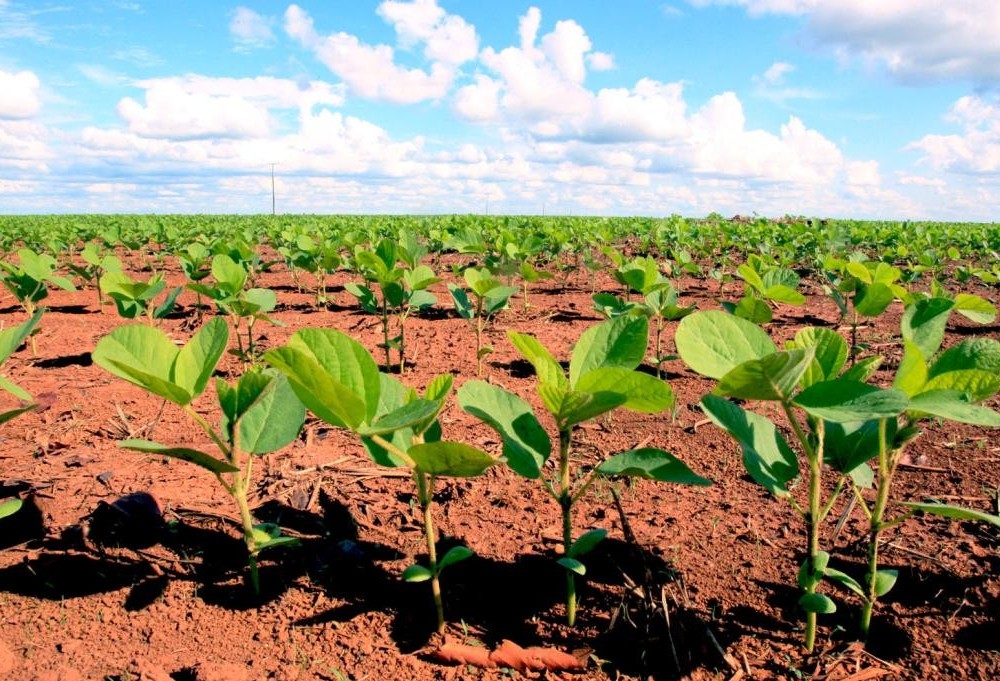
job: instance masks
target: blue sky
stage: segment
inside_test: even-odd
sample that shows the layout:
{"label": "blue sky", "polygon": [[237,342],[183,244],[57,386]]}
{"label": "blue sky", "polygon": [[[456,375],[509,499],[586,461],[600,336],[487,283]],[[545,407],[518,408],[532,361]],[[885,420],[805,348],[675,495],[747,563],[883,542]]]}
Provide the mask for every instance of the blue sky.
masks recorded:
{"label": "blue sky", "polygon": [[118,1],[96,2],[0,0],[0,212],[269,212],[273,162],[279,212],[411,213],[483,212],[622,215],[788,214],[895,219],[995,220],[1000,199],[1000,8],[996,0],[682,0],[647,2],[415,0],[289,2]]}

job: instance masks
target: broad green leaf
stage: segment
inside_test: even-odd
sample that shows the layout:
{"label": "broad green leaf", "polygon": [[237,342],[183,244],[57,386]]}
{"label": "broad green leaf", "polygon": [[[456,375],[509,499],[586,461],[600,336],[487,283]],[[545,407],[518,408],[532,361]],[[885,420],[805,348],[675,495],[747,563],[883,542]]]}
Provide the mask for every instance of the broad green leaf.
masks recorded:
{"label": "broad green leaf", "polygon": [[746,295],[735,305],[724,302],[723,304],[724,308],[736,317],[750,322],[754,324],[764,324],[769,322],[773,319],[773,314],[769,305],[763,300],[753,295]]}
{"label": "broad green leaf", "polygon": [[786,497],[789,493],[785,486],[799,474],[798,462],[795,454],[776,428],[775,424],[765,417],[745,410],[726,399],[710,394],[702,398],[701,404],[706,414],[714,423],[732,436],[742,447],[744,465],[749,475],[772,494],[779,497]]}
{"label": "broad green leaf", "polygon": [[871,284],[862,284],[856,294],[854,302],[855,310],[859,315],[867,317],[876,317],[882,314],[895,297],[891,288],[883,283],[873,283]]}
{"label": "broad green leaf", "polygon": [[805,295],[794,289],[782,284],[776,284],[769,287],[763,291],[764,296],[769,300],[790,305],[797,306],[803,305],[806,300]]}
{"label": "broad green leaf", "polygon": [[802,377],[813,362],[814,352],[813,348],[776,352],[761,358],[746,361],[726,373],[720,380],[715,390],[716,394],[743,399],[770,400],[782,401],[788,399],[797,388]]}
{"label": "broad green leaf", "polygon": [[[870,471],[865,464],[879,453],[879,422],[875,420],[850,423],[824,422],[823,461],[834,470],[851,476],[858,487],[867,487],[867,484],[858,484],[866,481]],[[886,425],[886,435],[887,443],[891,444],[896,428],[894,419],[888,419]],[[858,471],[863,466],[868,470]]]}
{"label": "broad green leaf", "polygon": [[866,382],[874,376],[883,361],[883,357],[879,356],[872,356],[857,362],[842,373],[840,377],[841,379],[861,382]]}
{"label": "broad green leaf", "polygon": [[414,461],[419,470],[437,476],[466,477],[478,476],[497,461],[481,450],[461,442],[438,441],[418,444],[411,447],[407,453]]}
{"label": "broad green leaf", "polygon": [[916,502],[905,502],[902,504],[915,510],[952,519],[984,522],[1000,528],[1000,516],[993,515],[983,512],[951,505],[934,502],[914,503]]}
{"label": "broad green leaf", "polygon": [[9,421],[25,413],[34,409],[39,405],[35,404],[28,404],[23,406],[2,412],[0,412],[0,425]]}
{"label": "broad green leaf", "polygon": [[449,283],[448,288],[453,300],[456,311],[462,318],[472,320],[475,316],[475,307],[469,299],[468,295],[464,289],[453,284]]}
{"label": "broad green leaf", "polygon": [[976,369],[967,370],[951,371],[939,374],[927,380],[922,388],[922,392],[934,390],[953,390],[968,394],[970,401],[980,401],[992,396],[1000,389],[1000,375],[992,372]]}
{"label": "broad green leaf", "polygon": [[934,362],[929,371],[929,377],[953,371],[975,369],[980,369],[996,374],[1000,374],[1000,342],[990,338],[975,338],[965,340],[943,351]]}
{"label": "broad green leaf", "polygon": [[518,289],[514,287],[496,286],[488,291],[483,297],[483,314],[489,316],[507,307],[510,298],[517,293]]}
{"label": "broad green leaf", "polygon": [[833,600],[824,594],[820,593],[808,593],[802,595],[799,600],[799,604],[806,612],[820,614],[830,614],[836,612],[836,605]]}
{"label": "broad green leaf", "polygon": [[439,574],[444,569],[449,566],[467,559],[475,555],[472,550],[464,546],[459,545],[451,548],[442,556],[437,565]]}
{"label": "broad green leaf", "polygon": [[202,394],[219,360],[226,349],[228,341],[228,326],[223,319],[216,317],[205,324],[193,335],[191,339],[177,354],[170,379],[193,397]]}
{"label": "broad green leaf", "polygon": [[556,562],[565,569],[578,575],[583,576],[586,574],[586,568],[584,564],[575,558],[568,557],[564,557],[557,560]]}
{"label": "broad green leaf", "polygon": [[410,428],[436,416],[443,405],[438,401],[433,401],[422,399],[416,399],[405,404],[399,408],[379,418],[372,425],[362,425],[355,430],[363,436],[384,435],[406,428]]}
{"label": "broad green leaf", "polygon": [[44,311],[38,309],[32,317],[23,323],[0,332],[0,363],[3,362],[24,343],[38,325]]}
{"label": "broad green leaf", "polygon": [[507,464],[516,472],[524,477],[534,479],[540,476],[541,468],[551,453],[551,442],[548,435],[533,413],[529,404],[511,393],[482,381],[469,381],[458,390],[457,397],[461,409],[484,421],[500,435],[503,441],[503,449]]}
{"label": "broad green leaf", "polygon": [[805,558],[802,562],[797,573],[797,583],[802,589],[807,589],[820,583],[826,572],[830,558],[830,554],[825,551],[818,551],[815,556],[811,566],[808,558]]}
{"label": "broad green leaf", "polygon": [[428,384],[424,392],[424,399],[434,401],[440,401],[445,400],[452,390],[454,378],[450,373],[436,375]]}
{"label": "broad green leaf", "polygon": [[238,472],[239,468],[227,462],[195,449],[180,447],[172,447],[151,441],[134,439],[119,441],[119,446],[127,449],[184,460],[195,464],[214,473],[227,473]]}
{"label": "broad green leaf", "polygon": [[247,272],[244,268],[233,260],[229,255],[224,254],[220,254],[213,257],[211,268],[212,274],[215,279],[218,286],[230,295],[234,295],[240,292],[246,284]]}
{"label": "broad green leaf", "polygon": [[804,388],[821,381],[835,379],[845,367],[849,352],[848,345],[840,334],[830,329],[808,327],[797,332],[793,340],[786,345],[790,348],[814,348],[814,359],[800,381],[800,385]]}
{"label": "broad green leaf", "polygon": [[615,367],[634,369],[641,364],[645,356],[648,340],[648,320],[644,317],[625,316],[604,321],[584,331],[573,350],[569,370],[570,385],[575,387],[578,380],[588,372],[598,368]]}
{"label": "broad green leaf", "polygon": [[597,528],[586,532],[573,541],[566,553],[567,558],[577,558],[591,552],[608,534],[607,530],[601,528]]}
{"label": "broad green leaf", "polygon": [[624,395],[627,399],[621,406],[632,411],[652,414],[661,412],[674,406],[674,395],[668,383],[654,376],[630,369],[608,367],[593,370],[581,377],[576,386],[578,390],[589,392],[616,392]]}
{"label": "broad green leaf", "polygon": [[775,346],[766,332],[750,322],[719,311],[701,311],[685,317],[679,324],[675,336],[677,350],[685,364],[693,370],[710,378],[719,379],[731,370],[746,361],[760,358],[775,352]]}
{"label": "broad green leaf", "polygon": [[[376,414],[378,418],[401,408],[410,401],[417,398],[416,391],[406,386],[392,376],[382,373],[380,377],[380,394]],[[411,466],[411,462],[388,450],[368,437],[362,437],[362,443],[375,463],[391,468]],[[405,453],[413,444],[413,429],[403,428],[395,431],[385,438],[394,446]],[[427,441],[441,439],[431,431],[440,431],[434,426],[435,420],[423,435]]]}
{"label": "broad green leaf", "polygon": [[656,448],[643,448],[627,451],[610,457],[597,466],[597,471],[608,477],[622,476],[643,478],[656,481],[705,486],[711,485],[711,481],[695,474],[681,461],[674,455]]}
{"label": "broad green leaf", "polygon": [[989,324],[995,321],[997,316],[997,309],[992,303],[981,297],[973,294],[965,293],[958,293],[954,299],[954,307],[955,311],[972,321],[979,324]]}
{"label": "broad green leaf", "polygon": [[423,566],[418,564],[414,564],[406,568],[401,576],[403,580],[411,583],[422,582],[430,580],[433,575],[430,570]]}
{"label": "broad green leaf", "polygon": [[367,350],[360,343],[339,330],[307,328],[298,331],[288,340],[287,347],[297,349],[312,357],[333,380],[343,385],[363,402],[366,407],[365,421],[371,421],[375,415],[379,399],[380,382],[378,365]]}
{"label": "broad green leaf", "polygon": [[265,314],[274,310],[277,304],[277,297],[274,290],[263,288],[251,288],[243,293],[242,299],[253,308],[254,314],[262,313]]}
{"label": "broad green leaf", "polygon": [[568,381],[562,368],[547,349],[533,336],[512,331],[507,332],[508,337],[514,346],[526,360],[532,364],[541,383],[550,384],[562,387],[568,386]]}
{"label": "broad green leaf", "polygon": [[[179,352],[174,343],[160,330],[141,324],[130,324],[118,327],[106,336],[99,340],[92,354],[94,363],[113,374],[170,400],[182,405],[188,403],[192,397],[187,391],[175,385],[170,389],[164,389],[161,384],[169,383],[174,362]],[[187,396],[186,400],[181,397],[181,392]]]}
{"label": "broad green leaf", "polygon": [[[305,417],[305,408],[294,392],[288,380],[282,373],[269,372],[249,372],[240,378],[236,391],[242,404],[238,407],[237,431],[238,443],[243,451],[260,455],[278,450],[295,440],[301,430]],[[251,384],[244,390],[244,382]]]}
{"label": "broad green leaf", "polygon": [[948,318],[954,305],[953,301],[946,298],[929,298],[920,300],[906,307],[903,314],[901,324],[902,337],[913,342],[920,350],[925,358],[929,358],[935,354],[943,341]]}
{"label": "broad green leaf", "polygon": [[762,294],[766,287],[762,279],[756,270],[748,264],[745,263],[738,266],[736,271],[737,275],[745,281],[752,287]]}
{"label": "broad green leaf", "polygon": [[908,411],[912,412],[923,413],[953,421],[988,427],[1000,427],[1000,413],[983,406],[970,403],[961,392],[954,390],[929,390],[911,398]]}
{"label": "broad green leaf", "polygon": [[362,398],[346,386],[331,377],[314,358],[305,352],[289,346],[269,350],[262,359],[286,376],[299,400],[320,419],[335,426],[354,429],[366,422],[368,409]]}
{"label": "broad green leaf", "polygon": [[888,593],[892,589],[896,582],[898,577],[898,570],[885,569],[876,571],[875,580],[875,593],[877,597],[881,597]]}
{"label": "broad green leaf", "polygon": [[899,414],[907,408],[909,401],[905,393],[894,389],[886,390],[855,382],[838,379],[817,383],[803,391],[793,399],[793,403],[814,417],[841,423],[863,421],[893,417]]}
{"label": "broad green leaf", "polygon": [[546,406],[554,405],[558,408],[553,413],[561,430],[565,430],[573,425],[585,422],[623,405],[628,400],[625,395],[615,392],[587,392],[575,390],[564,390],[548,385],[539,385],[538,389]]}
{"label": "broad green leaf", "polygon": [[22,508],[23,502],[19,499],[15,498],[13,499],[9,499],[0,504],[0,519],[2,519],[12,515]]}
{"label": "broad green leaf", "polygon": [[926,358],[923,352],[913,340],[903,339],[904,349],[903,356],[897,369],[893,383],[893,387],[902,391],[911,397],[923,390],[928,378],[928,370]]}

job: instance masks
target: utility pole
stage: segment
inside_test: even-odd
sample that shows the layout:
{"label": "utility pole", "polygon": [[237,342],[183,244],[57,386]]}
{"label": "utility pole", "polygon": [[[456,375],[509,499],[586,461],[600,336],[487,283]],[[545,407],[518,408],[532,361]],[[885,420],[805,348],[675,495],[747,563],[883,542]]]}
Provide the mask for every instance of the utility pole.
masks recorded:
{"label": "utility pole", "polygon": [[271,177],[272,199],[272,216],[276,215],[275,188],[275,177],[274,170],[276,163],[270,163],[271,171]]}

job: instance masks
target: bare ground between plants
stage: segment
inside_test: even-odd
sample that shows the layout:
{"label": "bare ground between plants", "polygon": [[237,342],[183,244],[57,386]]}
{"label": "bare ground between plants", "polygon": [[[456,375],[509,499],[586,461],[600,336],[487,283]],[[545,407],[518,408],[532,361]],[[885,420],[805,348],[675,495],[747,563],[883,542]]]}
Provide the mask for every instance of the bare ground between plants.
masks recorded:
{"label": "bare ground between plants", "polygon": [[[252,501],[259,519],[276,521],[302,540],[301,547],[263,556],[261,597],[253,598],[244,585],[245,555],[229,500],[203,470],[179,462],[122,451],[114,441],[139,435],[173,443],[198,444],[183,415],[91,364],[89,354],[97,339],[122,322],[109,305],[99,312],[92,291],[53,293],[33,357],[24,349],[8,363],[6,374],[36,397],[42,408],[4,426],[0,439],[0,495],[25,497],[27,509],[0,524],[0,674],[10,679],[503,679],[511,670],[444,665],[432,659],[432,609],[426,585],[401,583],[399,573],[423,551],[420,522],[408,479],[371,464],[354,440],[311,420],[295,444],[262,460]],[[737,446],[708,423],[695,405],[711,385],[673,360],[665,365],[679,404],[674,415],[617,414],[581,431],[580,458],[648,444],[674,452],[714,486],[691,488],[642,483],[598,490],[577,508],[576,528],[607,527],[611,536],[589,560],[577,628],[563,625],[563,574],[554,561],[560,536],[558,507],[538,488],[499,466],[480,478],[442,483],[439,527],[444,545],[465,544],[478,555],[443,575],[450,639],[493,648],[505,640],[575,652],[589,660],[581,679],[656,678],[982,679],[1000,677],[1000,542],[995,532],[968,523],[913,517],[890,534],[884,553],[887,566],[900,568],[900,582],[881,605],[868,651],[852,642],[859,603],[836,591],[840,612],[822,618],[817,654],[803,654],[794,575],[804,540],[798,520],[744,475]],[[952,426],[932,428],[910,450],[909,463],[897,481],[896,499],[936,496],[995,513],[1000,476],[1000,438],[985,430]],[[521,360],[502,333],[508,328],[536,335],[562,359],[582,331],[599,320],[591,310],[589,282],[576,275],[532,285],[527,310],[518,299],[489,333],[495,352],[487,358],[485,376],[537,405],[529,365]],[[409,320],[406,383],[423,387],[436,373],[452,372],[458,385],[476,375],[472,330],[448,310],[447,292],[438,284],[439,308]],[[297,329],[312,326],[344,329],[376,354],[378,320],[362,314],[342,288],[347,275],[332,277],[333,304],[317,311],[285,272],[263,273],[259,283],[278,290],[281,327],[257,326],[271,348]],[[781,308],[769,330],[780,340],[804,326],[838,324],[834,304],[813,291],[805,308]],[[864,557],[861,513],[846,514],[824,537],[838,561],[860,573]],[[441,418],[446,435],[500,453],[497,436],[451,403]],[[897,362],[899,311],[861,330],[862,339]],[[717,285],[689,279],[681,282],[682,301],[716,309]],[[194,295],[183,294],[181,310],[161,325],[178,338],[187,338],[194,320]],[[996,335],[996,328],[951,327],[946,344],[971,333]],[[11,301],[0,312],[5,327],[24,319]],[[227,358],[221,373],[239,369],[235,358]],[[556,679],[570,674],[542,672],[529,675]]]}

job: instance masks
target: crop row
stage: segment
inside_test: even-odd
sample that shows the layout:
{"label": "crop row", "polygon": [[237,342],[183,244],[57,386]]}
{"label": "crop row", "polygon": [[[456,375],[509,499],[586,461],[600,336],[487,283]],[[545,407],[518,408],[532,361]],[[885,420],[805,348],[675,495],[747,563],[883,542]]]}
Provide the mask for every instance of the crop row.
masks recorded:
{"label": "crop row", "polygon": [[[508,340],[535,369],[537,397],[556,428],[550,435],[526,399],[482,380],[466,381],[452,398],[453,376],[440,375],[418,393],[389,371],[405,376],[406,318],[438,302],[428,288],[441,281],[432,268],[426,241],[407,235],[323,251],[325,242],[299,233],[294,248],[278,244],[275,249],[291,267],[316,275],[317,305],[325,304],[325,274],[347,267],[361,280],[345,287],[364,310],[381,318],[383,368],[362,345],[341,331],[299,328],[283,346],[259,352],[253,326],[268,321],[277,301],[274,291],[253,286],[255,277],[280,261],[266,261],[262,250],[237,241],[209,248],[198,240],[175,252],[203,315],[202,300],[212,302],[225,317],[210,317],[181,348],[155,324],[172,310],[184,288],[169,289],[161,273],[142,281],[125,273],[117,255],[89,240],[71,261],[73,275],[94,283],[98,300],[109,297],[122,317],[147,321],[124,324],[99,341],[92,357],[101,368],[178,407],[204,432],[212,446],[207,450],[143,440],[122,441],[125,448],[194,463],[213,475],[238,509],[249,561],[248,584],[258,590],[257,559],[262,551],[295,543],[275,525],[255,522],[248,501],[255,458],[281,449],[297,437],[308,412],[321,421],[354,434],[375,464],[409,470],[423,517],[428,559],[405,569],[403,579],[430,583],[439,629],[445,623],[441,571],[473,554],[462,546],[437,556],[433,488],[440,477],[473,477],[498,464],[541,486],[561,512],[567,622],[576,620],[576,577],[586,574],[585,558],[606,535],[603,530],[574,533],[573,507],[600,478],[634,477],[681,484],[710,485],[671,453],[652,447],[620,452],[582,470],[574,455],[574,434],[580,425],[619,408],[653,414],[672,408],[675,397],[660,371],[669,344],[690,369],[717,382],[699,404],[708,418],[739,444],[747,474],[801,520],[807,542],[796,581],[806,622],[804,647],[814,649],[818,617],[837,608],[824,584],[833,583],[855,594],[862,602],[858,631],[866,637],[876,603],[895,584],[896,574],[878,565],[882,534],[918,511],[1000,525],[1000,517],[931,501],[893,503],[893,478],[908,446],[929,420],[944,420],[997,428],[1000,415],[981,404],[1000,390],[1000,342],[980,337],[942,348],[951,314],[988,324],[997,312],[985,297],[952,292],[932,277],[929,291],[915,291],[900,266],[878,259],[825,257],[821,266],[827,290],[853,328],[849,340],[828,328],[803,328],[781,349],[763,328],[776,306],[803,304],[800,274],[783,260],[753,254],[733,268],[743,294],[714,311],[680,306],[677,275],[704,271],[693,259],[628,256],[608,248],[601,262],[621,285],[621,294],[594,292],[594,309],[608,319],[582,333],[566,366],[533,336],[509,331]],[[490,349],[481,343],[484,326],[547,272],[542,262],[506,248],[459,272],[464,285],[448,284],[455,313],[471,321],[480,361]],[[23,247],[4,264],[3,282],[30,315],[29,320],[0,334],[0,361],[8,357],[37,330],[49,286],[73,287],[53,255]],[[833,568],[819,532],[841,495],[854,495],[868,524],[868,561],[864,574],[850,575]],[[874,383],[882,357],[866,353],[857,331],[858,317],[877,317],[897,300],[903,304],[900,362],[888,388]],[[446,437],[437,416],[450,400],[497,432],[504,446],[498,454]],[[245,362],[234,382],[211,378],[225,351],[232,350]],[[23,403],[0,416],[0,423],[32,408],[28,394],[5,379],[0,385]],[[191,404],[213,386],[218,412],[208,419]],[[773,403],[784,419],[772,421],[762,404]],[[0,507],[0,515],[17,512],[14,500]]]}

